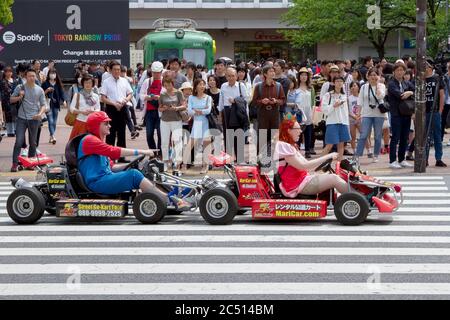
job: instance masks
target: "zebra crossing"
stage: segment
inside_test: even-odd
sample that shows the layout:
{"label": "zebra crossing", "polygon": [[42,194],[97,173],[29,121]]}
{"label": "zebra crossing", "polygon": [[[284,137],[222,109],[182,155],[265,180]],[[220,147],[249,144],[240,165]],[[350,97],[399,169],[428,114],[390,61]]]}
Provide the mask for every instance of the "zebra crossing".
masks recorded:
{"label": "zebra crossing", "polygon": [[252,221],[248,215],[238,216],[231,226],[208,226],[197,212],[166,217],[162,223],[155,225],[142,225],[132,217],[98,222],[66,220],[45,216],[38,224],[30,226],[16,225],[6,215],[6,200],[13,188],[7,183],[0,182],[0,299],[25,299],[29,298],[70,299],[102,298],[109,299],[328,299],[421,299],[450,298],[450,192],[448,188],[449,176],[389,176],[382,179],[402,184],[404,192],[404,206],[394,215],[373,215],[362,226],[348,227],[340,225],[332,215],[323,220],[281,223]]}

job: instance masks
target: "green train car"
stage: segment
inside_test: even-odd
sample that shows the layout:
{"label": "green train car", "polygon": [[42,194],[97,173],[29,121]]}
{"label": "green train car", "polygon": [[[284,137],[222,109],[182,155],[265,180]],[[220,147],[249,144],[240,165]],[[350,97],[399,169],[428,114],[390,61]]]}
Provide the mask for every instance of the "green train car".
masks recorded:
{"label": "green train car", "polygon": [[144,64],[147,65],[154,61],[159,61],[175,57],[206,66],[211,69],[213,66],[216,49],[215,41],[208,33],[196,30],[197,23],[190,19],[164,19],[157,19],[153,25],[155,30],[149,33],[138,42],[137,48],[144,51]]}

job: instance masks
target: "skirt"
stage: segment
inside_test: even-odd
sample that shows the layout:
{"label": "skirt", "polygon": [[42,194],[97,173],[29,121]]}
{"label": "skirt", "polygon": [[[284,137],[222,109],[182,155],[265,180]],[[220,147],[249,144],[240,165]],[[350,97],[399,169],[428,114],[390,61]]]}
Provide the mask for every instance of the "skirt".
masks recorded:
{"label": "skirt", "polygon": [[330,145],[334,145],[336,144],[350,141],[351,139],[349,131],[349,127],[348,125],[340,124],[331,124],[326,126],[325,143]]}

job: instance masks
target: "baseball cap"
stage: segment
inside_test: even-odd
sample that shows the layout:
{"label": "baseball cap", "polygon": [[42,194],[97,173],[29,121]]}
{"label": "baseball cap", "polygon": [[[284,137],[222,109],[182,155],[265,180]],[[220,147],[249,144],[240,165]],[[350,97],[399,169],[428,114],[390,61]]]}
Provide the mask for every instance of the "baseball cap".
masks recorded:
{"label": "baseball cap", "polygon": [[164,68],[163,64],[161,62],[157,61],[156,61],[152,63],[151,67],[151,71],[154,72],[162,72]]}

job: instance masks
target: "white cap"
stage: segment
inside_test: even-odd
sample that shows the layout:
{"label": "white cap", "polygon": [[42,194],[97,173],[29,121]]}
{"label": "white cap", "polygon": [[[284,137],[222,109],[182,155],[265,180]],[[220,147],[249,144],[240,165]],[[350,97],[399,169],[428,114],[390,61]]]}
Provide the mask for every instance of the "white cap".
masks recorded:
{"label": "white cap", "polygon": [[164,68],[163,64],[161,62],[157,61],[156,61],[152,63],[151,67],[151,71],[154,72],[162,72]]}

